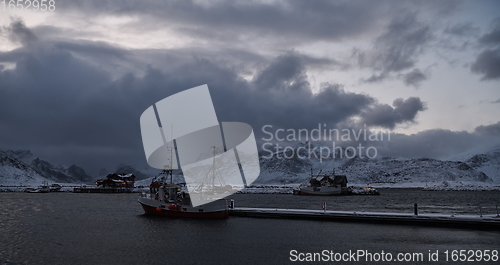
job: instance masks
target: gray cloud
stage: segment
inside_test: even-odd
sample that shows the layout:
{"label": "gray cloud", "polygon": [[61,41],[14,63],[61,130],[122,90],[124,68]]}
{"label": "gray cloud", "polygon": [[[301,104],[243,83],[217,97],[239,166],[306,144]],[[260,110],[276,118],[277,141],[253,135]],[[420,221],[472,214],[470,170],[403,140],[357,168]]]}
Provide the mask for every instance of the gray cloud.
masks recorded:
{"label": "gray cloud", "polygon": [[[308,57],[292,51],[277,57],[259,70],[252,80],[246,81],[239,76],[239,69],[231,66],[220,65],[213,60],[199,57],[169,56],[169,66],[161,70],[152,66],[144,67],[143,74],[127,73],[113,79],[113,65],[105,62],[114,60],[117,65],[127,61],[140,61],[141,52],[131,51],[96,42],[81,42],[77,44],[69,42],[40,40],[1,55],[17,65],[14,69],[3,69],[0,73],[0,128],[2,135],[0,142],[1,149],[29,149],[42,154],[47,159],[70,164],[76,163],[92,170],[118,163],[144,160],[138,122],[141,113],[153,103],[177,92],[205,83],[209,85],[219,121],[241,121],[251,124],[259,137],[263,125],[270,124],[277,128],[317,128],[318,123],[326,123],[332,127],[380,106],[372,96],[345,91],[340,84],[323,84],[319,93],[312,94],[305,66],[310,63]],[[391,126],[414,118],[405,110],[410,103],[409,99],[394,107],[400,118],[393,119]],[[159,58],[169,51],[149,51],[152,57]]]}
{"label": "gray cloud", "polygon": [[368,125],[375,126],[379,126],[392,129],[399,123],[415,122],[416,115],[420,111],[424,111],[426,108],[425,103],[421,101],[419,97],[411,97],[405,100],[401,98],[395,99],[393,103],[393,107],[386,104],[382,104],[373,106],[369,111],[365,111],[362,116],[362,122]]}
{"label": "gray cloud", "polygon": [[378,75],[374,74],[370,77],[366,79],[362,80],[365,82],[370,83],[375,83],[380,82],[384,80],[388,77],[388,74],[383,72]]}
{"label": "gray cloud", "polygon": [[[124,27],[128,32],[150,30],[169,29],[193,39],[189,46],[196,49],[196,53],[205,56],[227,57],[226,52],[236,49],[240,56],[252,59],[246,64],[252,67],[269,63],[256,50],[256,46],[271,47],[273,57],[304,44],[309,44],[323,41],[340,42],[346,39],[354,39],[379,32],[383,27],[387,27],[386,31],[375,40],[375,47],[363,64],[377,72],[365,82],[382,81],[393,73],[408,70],[414,67],[426,44],[432,35],[431,26],[417,19],[418,13],[424,11],[443,18],[453,12],[460,3],[452,1],[428,1],[415,3],[410,1],[302,1],[281,1],[241,3],[227,0],[208,2],[189,1],[147,2],[127,2],[112,0],[100,1],[70,1],[60,8],[69,13],[75,12],[97,17],[103,13],[125,17],[132,16],[139,19],[126,23]],[[309,66],[332,69],[346,69],[350,64],[331,58],[316,58],[309,56],[309,61],[302,61]],[[255,50],[252,56],[243,55],[242,51]],[[55,32],[55,29],[40,28],[44,32]]]}
{"label": "gray cloud", "polygon": [[499,137],[500,135],[500,121],[496,123],[488,125],[482,125],[475,128],[475,132],[481,135],[488,136],[494,136]]}
{"label": "gray cloud", "polygon": [[500,79],[500,19],[496,18],[493,29],[488,33],[482,36],[479,40],[480,43],[491,48],[486,49],[481,52],[476,59],[476,60],[471,66],[471,72],[482,75],[482,80],[496,80]]}
{"label": "gray cloud", "polygon": [[[167,28],[192,39],[193,45],[172,49],[131,50],[102,42],[78,40],[82,31],[43,26],[31,30],[20,21],[13,22],[0,33],[10,40],[24,45],[14,50],[0,53],[0,61],[16,66],[13,70],[0,65],[0,149],[30,149],[45,158],[95,169],[122,162],[144,161],[138,121],[142,111],[155,102],[182,90],[208,83],[219,120],[247,122],[253,126],[258,139],[262,137],[261,126],[270,124],[277,128],[317,128],[319,122],[333,128],[348,125],[359,126],[358,122],[377,127],[390,128],[417,122],[418,113],[426,109],[422,98],[395,99],[392,106],[380,103],[371,95],[353,92],[338,83],[326,83],[314,94],[307,73],[310,68],[347,69],[350,65],[336,58],[318,57],[294,51],[299,45],[325,41],[339,43],[346,39],[355,41],[375,37],[373,50],[353,50],[353,57],[360,65],[374,72],[367,82],[379,82],[389,78],[400,78],[407,86],[417,86],[428,78],[427,72],[417,66],[419,59],[436,35],[434,25],[425,23],[419,19],[420,8],[433,10],[431,2],[380,1],[336,2],[324,1],[258,2],[250,4],[231,1],[203,3],[191,1],[149,2],[129,2],[125,4],[114,0],[102,1],[78,1],[76,5],[64,3],[60,10],[84,13],[90,17],[104,14],[138,18],[124,25],[129,32]],[[436,157],[468,148],[479,141],[480,133],[455,132],[444,130],[431,130],[408,136],[396,134],[385,150],[388,155]],[[448,28],[448,34],[463,35],[474,34],[474,27],[463,24]],[[489,63],[478,59],[477,73],[486,75],[494,70]],[[263,43],[273,48],[264,50],[251,45]],[[492,36],[480,41],[485,45],[493,45]],[[449,2],[440,10],[452,10],[447,6]]]}
{"label": "gray cloud", "polygon": [[462,23],[458,23],[448,27],[443,31],[444,33],[453,35],[461,37],[466,36],[477,36],[479,33],[479,28],[475,26],[472,22],[464,22]]}
{"label": "gray cloud", "polygon": [[500,18],[497,18],[494,24],[492,31],[482,36],[479,40],[480,43],[488,45],[496,45],[500,44]]}
{"label": "gray cloud", "polygon": [[429,26],[419,22],[414,14],[408,14],[408,15],[393,20],[389,25],[386,33],[376,39],[376,48],[379,53],[376,57],[374,63],[374,68],[379,68],[385,72],[396,72],[410,68],[414,66],[417,60],[417,56],[421,54],[425,45],[432,37],[431,31]]}
{"label": "gray cloud", "polygon": [[[206,28],[217,28],[217,36],[225,38],[232,35],[233,40],[240,36],[249,35],[259,37],[278,32],[289,40],[299,40],[304,38],[327,39],[338,39],[359,34],[370,30],[374,25],[373,20],[378,19],[377,15],[387,9],[388,3],[384,2],[375,3],[371,1],[345,2],[326,1],[256,2],[246,3],[230,1],[218,1],[202,3],[196,1],[140,2],[132,2],[124,3],[120,1],[106,0],[102,1],[75,1],[70,5],[60,7],[64,9],[70,8],[74,11],[81,12],[85,10],[90,14],[98,15],[103,12],[124,15],[147,15],[143,23],[155,28],[169,26],[177,29],[181,33],[185,33],[203,38],[213,38],[213,35],[204,34]],[[155,23],[147,22],[154,19]]]}
{"label": "gray cloud", "polygon": [[489,80],[500,79],[500,48],[495,49],[489,49],[485,50],[479,54],[475,62],[472,64],[471,69],[472,72],[483,75],[482,80]]}
{"label": "gray cloud", "polygon": [[409,135],[401,134],[391,134],[391,141],[377,142],[372,142],[372,144],[378,144],[377,148],[382,156],[397,156],[410,158],[427,157],[441,159],[446,159],[455,154],[467,151],[480,145],[489,145],[494,144],[490,139],[486,139],[477,134],[464,131],[455,131],[440,129],[432,129]]}
{"label": "gray cloud", "polygon": [[416,68],[412,70],[412,71],[405,74],[403,76],[404,83],[409,86],[413,86],[418,87],[421,83],[427,79],[427,75],[421,71],[417,68]]}
{"label": "gray cloud", "polygon": [[13,20],[10,25],[4,28],[4,30],[8,35],[8,37],[11,41],[20,43],[25,45],[37,41],[37,38],[30,29],[28,29],[22,21],[18,20]]}
{"label": "gray cloud", "polygon": [[433,44],[433,51],[437,53],[441,57],[447,61],[452,65],[456,63],[456,59],[447,58],[450,51],[465,52],[472,48],[477,48],[477,44],[476,41],[480,33],[480,28],[476,26],[473,22],[459,22],[454,24],[450,25],[443,29],[441,33]]}
{"label": "gray cloud", "polygon": [[268,66],[259,72],[254,78],[253,82],[259,89],[272,90],[303,90],[307,91],[309,85],[303,64],[299,57],[296,56],[292,53],[280,56]]}
{"label": "gray cloud", "polygon": [[[426,47],[433,38],[433,34],[429,25],[423,23],[418,20],[416,13],[408,13],[402,16],[394,18],[387,27],[386,31],[375,40],[373,50],[369,51],[362,51],[358,49],[353,50],[353,56],[357,57],[359,66],[362,67],[368,67],[377,72],[370,77],[361,81],[370,83],[382,81],[390,76],[391,73],[396,73],[413,68],[416,64],[419,56],[423,53]],[[403,75],[405,84],[414,86],[425,80],[425,75],[415,68],[414,70]]]}

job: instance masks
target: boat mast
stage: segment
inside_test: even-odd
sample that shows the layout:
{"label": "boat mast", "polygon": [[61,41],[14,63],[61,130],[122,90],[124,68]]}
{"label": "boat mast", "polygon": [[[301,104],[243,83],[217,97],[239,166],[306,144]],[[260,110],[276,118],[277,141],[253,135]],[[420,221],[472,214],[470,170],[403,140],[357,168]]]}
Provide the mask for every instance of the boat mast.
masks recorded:
{"label": "boat mast", "polygon": [[[169,167],[170,183],[173,184],[173,173],[172,175],[173,167],[173,147],[170,147],[170,163]],[[171,139],[173,136],[173,125],[171,125],[171,134],[170,132]],[[174,143],[172,138],[171,140],[172,146]]]}
{"label": "boat mast", "polygon": [[215,186],[215,158],[216,150],[216,146],[212,146],[213,150],[213,157],[212,174],[212,190]]}

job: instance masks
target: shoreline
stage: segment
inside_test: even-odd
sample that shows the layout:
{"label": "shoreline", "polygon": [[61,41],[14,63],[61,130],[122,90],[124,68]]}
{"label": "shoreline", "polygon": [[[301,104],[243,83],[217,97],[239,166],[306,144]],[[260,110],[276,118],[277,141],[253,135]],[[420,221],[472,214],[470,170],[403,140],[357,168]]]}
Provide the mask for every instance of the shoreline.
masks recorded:
{"label": "shoreline", "polygon": [[[349,187],[355,190],[367,187],[379,189],[417,189],[425,191],[496,191],[500,191],[500,186],[453,185],[451,186],[436,185],[432,186],[419,186],[397,185],[391,185],[391,186],[367,184],[365,185],[361,184],[357,184]],[[293,190],[297,188],[298,184],[292,185],[251,185],[234,193],[235,194],[293,194]],[[29,188],[36,188],[40,185],[0,185],[0,192],[23,192]],[[82,188],[82,185],[61,185],[62,187],[59,192],[73,192],[73,188]],[[140,193],[150,191],[147,187],[140,186],[132,189],[131,193]],[[84,188],[96,188],[94,185],[83,185]]]}

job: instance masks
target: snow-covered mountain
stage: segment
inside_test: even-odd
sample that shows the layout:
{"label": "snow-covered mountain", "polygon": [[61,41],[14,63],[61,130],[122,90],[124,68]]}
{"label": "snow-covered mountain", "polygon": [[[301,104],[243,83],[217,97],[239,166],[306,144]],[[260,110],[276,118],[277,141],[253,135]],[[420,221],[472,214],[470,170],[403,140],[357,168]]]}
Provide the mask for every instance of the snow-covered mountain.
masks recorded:
{"label": "snow-covered mountain", "polygon": [[[396,158],[381,158],[371,159],[355,156],[344,149],[337,148],[334,153],[324,146],[314,143],[302,143],[283,151],[275,152],[271,158],[268,153],[260,157],[261,174],[254,183],[259,185],[280,184],[295,184],[306,183],[309,179],[311,174],[328,173],[342,174],[347,175],[350,185],[369,184],[383,186],[415,187],[436,186],[451,183],[458,185],[489,186],[500,186],[500,145],[471,151],[456,155],[448,160],[441,160],[425,158],[412,159]],[[51,181],[75,183],[86,182],[93,182],[93,178],[87,175],[83,169],[74,165],[68,167],[60,165],[55,167],[48,162],[34,157],[29,151],[0,151],[0,185],[14,185],[34,183],[40,183],[47,179]],[[131,165],[121,164],[116,168],[115,173],[132,173],[136,175],[138,181],[135,185],[149,185],[151,179],[161,171],[150,167],[139,167]],[[104,169],[99,172],[100,178],[104,178],[109,172]],[[182,179],[181,171],[174,173]]]}
{"label": "snow-covered mountain", "polygon": [[450,182],[468,182],[492,184],[493,180],[484,173],[476,170],[472,168],[465,163],[457,161],[444,161],[425,158],[404,160],[387,158],[378,160],[353,158],[343,165],[338,168],[337,173],[347,175],[352,182],[365,183],[393,183],[410,185],[415,182],[415,186],[428,185],[433,185],[433,183]]}
{"label": "snow-covered mountain", "polygon": [[[18,165],[23,165],[17,169],[25,171],[25,176],[35,176],[31,173],[36,171],[36,174],[51,182],[66,183],[91,183],[95,180],[90,176],[80,167],[74,165],[67,167],[63,165],[55,166],[48,162],[35,157],[33,155],[29,150],[17,150],[15,151],[9,150],[2,153],[8,163],[5,165],[0,166],[0,171],[6,172],[3,176],[5,180],[13,174],[11,164]],[[6,182],[1,180],[0,179],[0,183]],[[20,174],[18,171],[16,174]]]}
{"label": "snow-covered mountain", "polygon": [[[0,153],[0,185],[30,185],[39,184],[45,181],[49,182],[66,183],[93,183],[96,179],[87,174],[84,169],[75,165],[68,166],[62,165],[55,166],[46,161],[36,157],[28,150],[7,150]],[[123,173],[127,174],[131,173],[135,174],[138,180],[150,178],[158,174],[160,170],[149,167],[138,170],[134,166],[130,165],[120,164],[113,173]],[[105,178],[110,172],[105,169],[101,169],[97,178]]]}
{"label": "snow-covered mountain", "polygon": [[322,145],[310,143],[301,143],[294,146],[292,151],[290,148],[283,151],[276,152],[269,158],[270,154],[262,155],[259,159],[261,172],[254,184],[297,184],[306,182],[310,178],[311,170],[314,174],[318,174],[321,170],[324,174],[327,171],[331,172],[335,168],[348,162],[348,159],[340,156],[340,150],[336,150],[334,155],[332,151],[329,155],[327,149],[321,149]]}
{"label": "snow-covered mountain", "polygon": [[16,159],[9,156],[7,152],[0,151],[0,185],[6,186],[29,185],[39,185],[45,181],[48,181],[40,173],[27,164],[21,160]]}
{"label": "snow-covered mountain", "polygon": [[136,166],[127,164],[120,164],[113,173],[118,174],[123,174],[121,173],[128,174],[133,174],[136,176],[136,180],[140,180],[152,177],[157,175],[161,170],[155,169],[150,167],[146,168],[141,168],[140,170],[136,169]]}
{"label": "snow-covered mountain", "polygon": [[464,162],[475,170],[483,172],[495,181],[495,183],[500,183],[500,145],[496,145],[487,150],[483,150],[483,152],[474,154],[469,153],[468,156],[463,155],[463,162]]}
{"label": "snow-covered mountain", "polygon": [[27,150],[7,150],[3,153],[10,157],[14,159],[19,160],[27,164],[30,164],[35,158],[31,151]]}
{"label": "snow-covered mountain", "polygon": [[315,174],[335,171],[335,174],[347,175],[350,184],[367,184],[374,183],[384,186],[393,186],[422,187],[439,183],[450,182],[479,185],[499,185],[498,171],[500,152],[483,155],[475,155],[466,161],[447,161],[425,158],[414,159],[390,158],[379,158],[373,159],[363,158],[347,153],[349,158],[345,157],[346,149],[338,149],[334,153],[318,144],[302,143],[284,151],[277,152],[270,158],[260,157],[261,173],[255,184],[295,184],[307,182],[311,175],[311,171]]}
{"label": "snow-covered mountain", "polygon": [[65,183],[90,183],[94,181],[93,177],[87,175],[85,171],[81,168],[75,165],[68,167],[62,165],[54,166],[48,162],[40,159],[36,158],[30,163],[31,167],[35,169],[43,175],[44,177],[53,181]]}

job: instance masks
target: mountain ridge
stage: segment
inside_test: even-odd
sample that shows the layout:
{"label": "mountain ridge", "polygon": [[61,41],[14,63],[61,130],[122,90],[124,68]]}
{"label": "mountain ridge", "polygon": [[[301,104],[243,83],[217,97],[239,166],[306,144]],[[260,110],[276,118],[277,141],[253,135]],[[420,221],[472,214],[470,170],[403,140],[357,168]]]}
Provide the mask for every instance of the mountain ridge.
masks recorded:
{"label": "mountain ridge", "polygon": [[[1,151],[3,164],[0,167],[0,172],[3,172],[2,176],[5,178],[3,182],[7,182],[5,179],[14,175],[23,176],[27,179],[26,183],[30,180],[38,179],[40,182],[47,181],[62,183],[94,183],[94,178],[86,174],[84,169],[75,165],[74,164],[68,167],[61,165],[55,166],[48,162],[37,157],[34,157],[30,150],[9,150],[5,151]],[[25,171],[25,173],[17,172],[18,170]],[[44,179],[39,179],[40,176]]]}
{"label": "mountain ridge", "polygon": [[[499,171],[493,165],[500,165],[500,151],[492,154],[477,154],[465,161],[451,161],[428,158],[394,158],[386,157],[370,159],[357,156],[340,156],[346,149],[336,149],[335,153],[330,150],[314,148],[322,145],[314,144],[309,155],[302,147],[309,143],[300,143],[285,151],[275,152],[272,157],[267,159],[260,157],[261,173],[255,184],[276,184],[303,183],[307,182],[311,175],[325,172],[346,175],[351,183],[367,184],[374,183],[396,183],[419,187],[446,182],[467,183],[473,183],[479,185],[500,185]],[[484,169],[490,169],[486,174]],[[321,159],[317,158],[323,155]]]}
{"label": "mountain ridge", "polygon": [[[254,183],[258,185],[291,184],[306,183],[312,174],[325,173],[345,174],[351,184],[363,184],[396,185],[412,187],[423,187],[429,185],[445,185],[449,182],[471,185],[500,185],[500,145],[496,145],[482,153],[469,152],[465,155],[461,155],[462,159],[454,161],[425,158],[396,158],[386,157],[370,159],[351,155],[347,150],[339,148],[334,151],[323,148],[321,144],[305,142],[297,144],[290,148],[273,153],[271,157],[262,155],[259,159],[261,173]],[[34,157],[29,150],[23,150],[9,151],[0,151],[0,176],[9,175],[9,181],[0,181],[0,185],[4,182],[29,183],[46,180],[67,183],[94,182],[93,178],[85,173],[83,169],[75,165],[68,167],[60,165],[54,166],[48,162]],[[133,165],[121,164],[116,168],[115,173],[133,173],[144,184],[160,170],[149,168],[138,170]],[[108,170],[102,169],[100,175],[105,174]]]}

